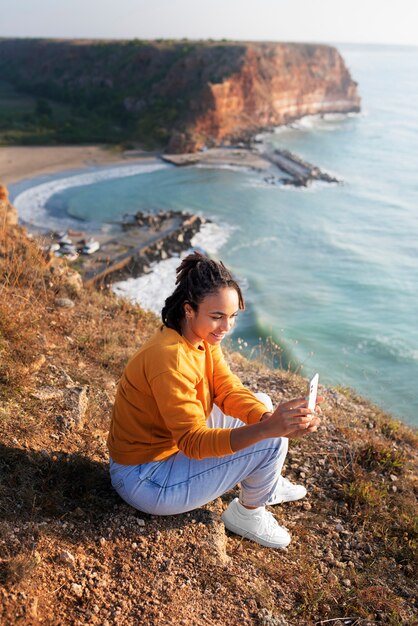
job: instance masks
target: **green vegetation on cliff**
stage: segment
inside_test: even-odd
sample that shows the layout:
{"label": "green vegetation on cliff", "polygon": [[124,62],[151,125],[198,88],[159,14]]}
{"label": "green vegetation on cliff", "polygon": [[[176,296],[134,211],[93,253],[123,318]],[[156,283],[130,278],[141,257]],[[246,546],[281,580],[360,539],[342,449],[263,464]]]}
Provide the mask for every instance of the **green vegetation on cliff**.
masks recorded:
{"label": "green vegetation on cliff", "polygon": [[[243,54],[243,47],[182,42],[143,42],[139,40],[115,42],[80,42],[45,40],[0,40],[0,143],[6,144],[139,143],[146,148],[161,147],[167,144],[173,129],[179,121],[186,122],[190,103],[202,87],[202,81],[221,82],[224,73],[238,67],[233,59]],[[193,76],[193,80],[185,80],[182,72],[198,47],[201,67]]]}
{"label": "green vegetation on cliff", "polygon": [[167,147],[176,152],[199,149],[204,146],[245,139],[257,130],[286,122],[306,114],[342,111],[358,111],[360,104],[356,86],[336,49],[325,45],[299,44],[212,42],[72,41],[52,40],[0,39],[0,143],[113,143],[138,144],[147,148]]}

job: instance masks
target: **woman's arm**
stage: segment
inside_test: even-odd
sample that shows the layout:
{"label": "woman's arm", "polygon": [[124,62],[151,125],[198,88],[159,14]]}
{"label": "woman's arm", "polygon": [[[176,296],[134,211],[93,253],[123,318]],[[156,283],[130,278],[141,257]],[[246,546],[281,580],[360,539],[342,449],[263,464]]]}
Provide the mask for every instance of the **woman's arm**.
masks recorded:
{"label": "woman's arm", "polygon": [[255,424],[259,422],[266,409],[264,405],[249,389],[244,386],[239,377],[232,373],[224,358],[220,345],[211,348],[211,354],[213,365],[213,384],[214,402],[225,414],[241,420],[246,424]]}
{"label": "woman's arm", "polygon": [[[244,426],[232,430],[230,435],[231,449],[235,452],[251,445],[265,439],[277,437],[299,437],[315,431],[320,423],[320,419],[316,416],[312,417],[312,412],[307,407],[307,400],[304,398],[299,398],[280,404],[273,413],[265,413],[262,418],[258,423]],[[322,398],[318,398],[318,402],[322,401]]]}

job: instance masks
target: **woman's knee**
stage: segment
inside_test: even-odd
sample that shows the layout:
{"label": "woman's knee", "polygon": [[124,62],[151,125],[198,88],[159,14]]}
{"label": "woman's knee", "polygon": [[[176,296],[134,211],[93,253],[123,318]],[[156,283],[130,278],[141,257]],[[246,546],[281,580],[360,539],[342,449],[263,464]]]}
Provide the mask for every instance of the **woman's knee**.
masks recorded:
{"label": "woman's knee", "polygon": [[273,407],[272,401],[269,395],[263,392],[259,392],[255,393],[255,395],[259,401],[260,400],[266,407],[267,411],[272,412],[273,412],[274,408]]}

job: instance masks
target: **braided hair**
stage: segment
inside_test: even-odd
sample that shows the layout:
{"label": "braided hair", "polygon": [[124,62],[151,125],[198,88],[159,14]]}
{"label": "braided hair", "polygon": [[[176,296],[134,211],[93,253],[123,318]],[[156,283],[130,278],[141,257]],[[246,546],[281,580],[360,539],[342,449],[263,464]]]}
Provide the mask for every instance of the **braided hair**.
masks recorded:
{"label": "braided hair", "polygon": [[162,310],[162,320],[164,325],[175,330],[181,334],[181,328],[185,315],[184,304],[188,303],[196,312],[199,305],[207,295],[213,294],[224,288],[233,288],[237,292],[240,309],[244,309],[244,300],[240,287],[224,264],[211,259],[196,251],[183,259],[176,271],[176,287],[173,293],[165,300],[165,304]]}

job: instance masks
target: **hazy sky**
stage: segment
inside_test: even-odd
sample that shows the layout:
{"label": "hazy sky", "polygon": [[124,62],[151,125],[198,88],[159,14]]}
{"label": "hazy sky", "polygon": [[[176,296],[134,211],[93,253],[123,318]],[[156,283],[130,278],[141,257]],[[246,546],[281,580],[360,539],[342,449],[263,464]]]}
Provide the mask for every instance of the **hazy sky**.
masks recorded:
{"label": "hazy sky", "polygon": [[132,38],[149,39],[160,38],[219,39],[289,41],[376,43],[418,45],[418,0],[112,0],[0,0],[0,36],[9,37]]}

